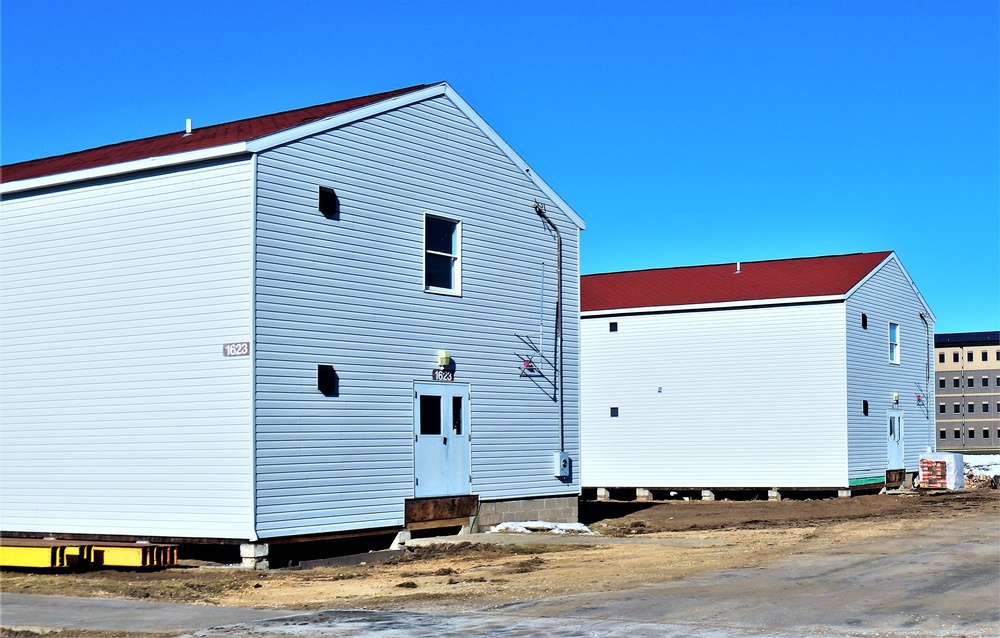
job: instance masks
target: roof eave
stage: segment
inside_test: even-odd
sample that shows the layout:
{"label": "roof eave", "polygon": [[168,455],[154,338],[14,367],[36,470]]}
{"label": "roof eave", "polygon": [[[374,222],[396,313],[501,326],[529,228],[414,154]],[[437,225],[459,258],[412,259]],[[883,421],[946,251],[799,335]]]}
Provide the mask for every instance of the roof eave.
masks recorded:
{"label": "roof eave", "polygon": [[674,312],[748,308],[781,305],[802,305],[845,301],[845,295],[822,295],[820,296],[796,297],[744,300],[721,302],[640,307],[603,309],[599,310],[581,311],[581,318],[587,318],[628,314],[657,314]]}
{"label": "roof eave", "polygon": [[186,152],[154,157],[45,176],[9,182],[0,184],[0,196],[24,191],[58,186],[70,183],[111,177],[123,174],[239,155],[248,153],[246,142],[239,142]]}

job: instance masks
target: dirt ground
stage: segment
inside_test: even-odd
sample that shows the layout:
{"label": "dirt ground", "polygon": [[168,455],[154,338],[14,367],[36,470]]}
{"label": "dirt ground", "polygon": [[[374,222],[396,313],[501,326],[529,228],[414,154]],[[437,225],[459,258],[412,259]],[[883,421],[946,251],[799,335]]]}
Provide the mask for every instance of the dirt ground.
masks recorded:
{"label": "dirt ground", "polygon": [[[794,554],[834,549],[839,543],[917,533],[924,527],[962,516],[1000,516],[1000,491],[984,489],[958,492],[883,494],[846,499],[763,501],[671,501],[654,504],[614,503],[599,505],[608,516],[590,526],[603,535],[588,538],[583,544],[546,544],[526,535],[522,544],[466,543],[414,548],[386,563],[305,570],[246,571],[232,568],[190,565],[158,571],[107,570],[60,574],[5,571],[0,574],[0,592],[48,594],[295,609],[348,608],[389,609],[472,609],[580,592],[618,591],[713,570],[753,566]],[[629,542],[607,541],[608,537],[635,539]],[[21,638],[7,630],[0,638]],[[586,515],[596,516],[590,505]]]}

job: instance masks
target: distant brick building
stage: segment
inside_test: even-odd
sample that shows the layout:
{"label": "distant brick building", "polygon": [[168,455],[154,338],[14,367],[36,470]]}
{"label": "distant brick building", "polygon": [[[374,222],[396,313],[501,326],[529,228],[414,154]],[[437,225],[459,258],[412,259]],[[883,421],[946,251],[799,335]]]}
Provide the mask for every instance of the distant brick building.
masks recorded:
{"label": "distant brick building", "polygon": [[935,335],[938,450],[960,452],[1000,452],[1000,331],[942,334]]}

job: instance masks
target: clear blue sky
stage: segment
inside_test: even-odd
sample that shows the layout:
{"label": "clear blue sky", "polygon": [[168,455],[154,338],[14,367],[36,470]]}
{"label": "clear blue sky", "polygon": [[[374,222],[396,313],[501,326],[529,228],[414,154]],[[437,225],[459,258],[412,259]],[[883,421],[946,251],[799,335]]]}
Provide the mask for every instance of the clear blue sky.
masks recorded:
{"label": "clear blue sky", "polygon": [[0,0],[2,63],[0,70],[0,161],[10,163],[183,129],[185,117],[204,125],[444,79],[589,223],[582,242],[583,273],[894,249],[938,317],[937,332],[1000,329],[1000,21],[997,0],[885,1],[461,1]]}

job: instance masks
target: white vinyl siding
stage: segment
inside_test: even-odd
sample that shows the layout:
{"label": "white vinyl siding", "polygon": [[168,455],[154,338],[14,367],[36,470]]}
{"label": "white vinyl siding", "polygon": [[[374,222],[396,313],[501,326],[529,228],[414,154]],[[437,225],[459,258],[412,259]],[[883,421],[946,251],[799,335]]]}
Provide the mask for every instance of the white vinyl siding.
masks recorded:
{"label": "white vinyl siding", "polygon": [[[846,376],[842,302],[657,314],[585,317],[582,321],[582,470],[585,487],[839,487],[846,483]],[[611,406],[620,408],[618,418],[609,417]],[[618,332],[609,332],[609,321],[618,322]]]}
{"label": "white vinyl siding", "polygon": [[[884,478],[887,459],[886,441],[887,427],[886,411],[892,407],[892,393],[899,393],[899,407],[904,413],[904,459],[907,471],[917,471],[919,454],[935,447],[935,373],[933,319],[927,315],[927,327],[919,317],[924,307],[896,259],[892,258],[872,274],[846,301],[846,315],[849,424],[850,479],[856,481]],[[901,339],[899,365],[892,363],[887,356],[887,327],[891,323],[898,324]],[[857,318],[863,311],[869,318],[869,330],[861,330]],[[870,413],[866,418],[858,408],[863,400],[869,401]],[[921,394],[923,406],[916,403],[916,394]]]}
{"label": "white vinyl siding", "polygon": [[223,357],[223,343],[251,340],[252,179],[249,159],[116,178],[5,197],[0,220],[0,362],[0,491],[4,530],[165,537],[253,538],[252,515],[251,357]]}
{"label": "white vinyl siding", "polygon": [[[577,382],[578,272],[576,227],[449,99],[440,96],[261,153],[258,162],[256,324],[257,530],[264,537],[402,525],[404,499],[413,497],[413,382],[429,380],[439,350],[449,350],[457,365],[455,382],[471,384],[472,490],[486,500],[579,493],[579,481],[565,485],[553,476],[552,454],[559,449],[558,404],[552,399],[552,364],[543,364],[548,381],[519,376],[519,366],[525,347],[516,334],[537,333],[542,311],[545,355],[552,357],[555,296],[555,238],[532,208],[535,200],[544,202],[563,233],[566,361],[566,447],[578,459]],[[461,296],[434,295],[424,292],[424,214],[461,220]],[[327,219],[316,210],[317,183],[336,189],[340,202],[340,219]],[[316,365],[333,365],[339,379],[339,397],[325,397],[316,388]],[[539,307],[544,268],[544,308]]]}

